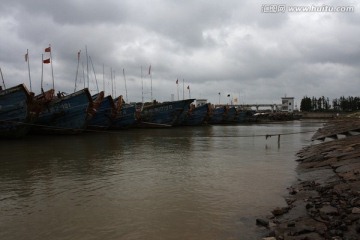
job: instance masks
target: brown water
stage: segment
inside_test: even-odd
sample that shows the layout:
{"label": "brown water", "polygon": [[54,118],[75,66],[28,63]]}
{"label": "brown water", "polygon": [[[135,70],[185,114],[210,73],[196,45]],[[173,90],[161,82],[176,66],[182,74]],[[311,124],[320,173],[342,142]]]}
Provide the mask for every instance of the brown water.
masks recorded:
{"label": "brown water", "polygon": [[140,129],[106,133],[88,133],[76,136],[36,136],[14,141],[0,141],[0,240],[25,239],[29,240],[68,239],[86,240],[93,239],[165,239],[192,239],[196,240],[229,239],[260,239],[265,230],[255,225],[255,218],[267,216],[275,207],[285,206],[286,189],[296,178],[295,153],[308,143],[312,133],[293,134],[281,136],[279,146],[277,136],[266,139],[256,135],[298,132],[316,130],[321,124],[305,121],[295,121],[278,124],[254,125],[192,127],[168,129]]}

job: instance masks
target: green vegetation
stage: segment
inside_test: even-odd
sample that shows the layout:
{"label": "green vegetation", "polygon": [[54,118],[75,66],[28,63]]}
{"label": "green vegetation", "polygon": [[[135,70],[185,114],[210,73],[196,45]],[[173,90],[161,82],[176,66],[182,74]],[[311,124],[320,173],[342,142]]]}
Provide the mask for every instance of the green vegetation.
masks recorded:
{"label": "green vegetation", "polygon": [[351,97],[353,96],[345,97],[343,96],[338,99],[337,98],[332,100],[332,104],[331,106],[329,98],[325,98],[324,96],[318,98],[314,97],[310,98],[306,96],[305,95],[301,101],[300,110],[302,111],[306,111],[310,112],[313,111],[338,111],[349,112],[356,111],[360,110],[360,97]]}

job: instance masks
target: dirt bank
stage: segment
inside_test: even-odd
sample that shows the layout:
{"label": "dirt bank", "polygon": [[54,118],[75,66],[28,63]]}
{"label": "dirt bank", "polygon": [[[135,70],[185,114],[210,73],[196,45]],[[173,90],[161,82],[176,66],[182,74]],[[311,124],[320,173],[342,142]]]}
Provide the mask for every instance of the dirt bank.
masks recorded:
{"label": "dirt bank", "polygon": [[313,137],[314,143],[310,146],[304,148],[298,154],[298,181],[289,188],[289,194],[286,200],[288,207],[274,209],[271,216],[266,219],[258,219],[256,224],[269,228],[269,234],[266,239],[345,239],[351,240],[360,239],[360,119],[344,119],[332,121],[317,132]]}

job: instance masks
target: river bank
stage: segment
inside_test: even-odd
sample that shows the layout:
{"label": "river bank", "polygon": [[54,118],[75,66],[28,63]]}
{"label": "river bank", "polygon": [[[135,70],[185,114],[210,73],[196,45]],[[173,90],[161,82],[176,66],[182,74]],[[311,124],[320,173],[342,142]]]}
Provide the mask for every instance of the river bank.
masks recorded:
{"label": "river bank", "polygon": [[257,219],[256,224],[269,228],[269,233],[266,239],[340,239],[359,239],[360,229],[360,118],[349,118],[331,121],[315,133],[312,139],[313,145],[303,148],[297,155],[299,164],[297,169],[298,173],[298,180],[289,188],[289,194],[286,198],[287,206],[274,209],[271,216],[266,219]]}

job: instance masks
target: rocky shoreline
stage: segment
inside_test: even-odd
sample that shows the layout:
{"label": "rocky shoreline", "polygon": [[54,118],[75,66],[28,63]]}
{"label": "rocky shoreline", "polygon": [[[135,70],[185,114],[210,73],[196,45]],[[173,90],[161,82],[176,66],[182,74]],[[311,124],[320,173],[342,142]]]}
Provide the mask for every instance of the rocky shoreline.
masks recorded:
{"label": "rocky shoreline", "polygon": [[312,239],[334,239],[353,240],[360,239],[360,118],[351,118],[331,121],[315,133],[312,139],[314,143],[298,152],[298,179],[296,183],[289,188],[289,194],[286,200],[288,206],[281,208],[277,208],[272,211],[272,215],[266,218],[256,220],[256,224],[262,227],[267,227],[269,231],[268,235],[262,239],[271,240],[280,239],[289,240]]}

